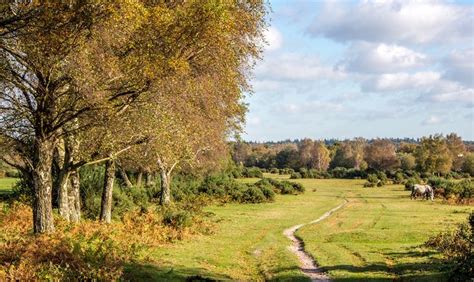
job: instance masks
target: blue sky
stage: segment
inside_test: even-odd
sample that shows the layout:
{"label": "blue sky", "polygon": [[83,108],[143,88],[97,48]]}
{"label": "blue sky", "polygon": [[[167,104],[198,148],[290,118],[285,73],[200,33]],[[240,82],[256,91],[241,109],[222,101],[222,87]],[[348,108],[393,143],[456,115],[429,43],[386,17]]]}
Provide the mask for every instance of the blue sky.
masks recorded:
{"label": "blue sky", "polygon": [[419,137],[431,134],[456,132],[465,139],[474,140],[474,1],[417,1],[413,0],[373,1],[350,1],[280,0],[270,1],[273,11],[270,16],[270,26],[266,34],[268,44],[265,49],[263,60],[257,63],[252,81],[254,93],[245,100],[250,105],[243,139],[261,141],[301,138],[350,138],[360,136],[368,138],[381,137]]}

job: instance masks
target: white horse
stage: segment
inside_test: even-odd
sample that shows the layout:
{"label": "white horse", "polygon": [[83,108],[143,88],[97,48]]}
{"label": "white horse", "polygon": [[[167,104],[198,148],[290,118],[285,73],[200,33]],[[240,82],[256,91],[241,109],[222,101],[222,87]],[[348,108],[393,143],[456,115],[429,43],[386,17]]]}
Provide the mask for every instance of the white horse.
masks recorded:
{"label": "white horse", "polygon": [[412,199],[416,199],[418,195],[422,195],[427,201],[429,197],[433,202],[434,196],[434,192],[433,188],[429,185],[424,185],[416,184],[412,187],[411,198]]}

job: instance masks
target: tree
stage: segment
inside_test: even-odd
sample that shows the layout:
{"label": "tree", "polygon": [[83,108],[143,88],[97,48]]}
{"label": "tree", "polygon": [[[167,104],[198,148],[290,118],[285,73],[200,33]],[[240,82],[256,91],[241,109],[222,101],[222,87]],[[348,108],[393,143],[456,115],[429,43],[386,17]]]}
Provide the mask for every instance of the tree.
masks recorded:
{"label": "tree", "polygon": [[456,171],[460,171],[462,167],[464,155],[466,154],[466,147],[464,143],[461,138],[454,133],[452,133],[446,136],[446,142],[449,150],[451,154],[451,157],[453,161],[452,168],[452,170]]}
{"label": "tree", "polygon": [[419,170],[430,173],[444,174],[448,173],[451,169],[452,163],[452,156],[447,145],[446,140],[442,135],[431,135],[428,137],[424,137],[421,139],[419,147],[416,148],[415,154],[417,165]]}
{"label": "tree", "polygon": [[474,153],[470,153],[465,156],[465,157],[462,168],[462,171],[466,173],[469,173],[469,175],[474,176]]}
{"label": "tree", "polygon": [[[44,2],[41,7],[45,12],[35,14],[30,23],[22,28],[23,36],[17,36],[0,38],[0,75],[1,79],[0,106],[0,134],[11,149],[2,158],[20,170],[34,189],[33,214],[34,231],[38,233],[54,231],[52,212],[52,173],[53,153],[60,139],[66,134],[65,126],[90,109],[89,105],[83,104],[79,106],[80,97],[65,64],[75,52],[83,47],[91,28],[91,18],[98,18],[104,9],[100,3],[72,2],[68,3],[54,2]],[[37,10],[37,4],[31,3],[23,8],[29,14],[28,9]]]}
{"label": "tree", "polygon": [[408,153],[401,153],[399,156],[400,161],[400,165],[402,169],[406,171],[415,169],[416,164],[416,160],[414,156],[412,154]]}
{"label": "tree", "polygon": [[384,171],[394,169],[399,166],[399,161],[396,154],[396,150],[394,144],[390,140],[386,139],[376,139],[367,146],[365,150],[365,159],[369,167],[376,170],[380,170]]}
{"label": "tree", "polygon": [[320,142],[316,142],[313,144],[312,153],[312,163],[311,167],[316,169],[320,171],[325,171],[328,169],[331,158],[330,157],[330,153],[323,142],[319,141]]}
{"label": "tree", "polygon": [[[161,204],[166,205],[171,201],[170,185],[172,173],[177,169],[185,165],[192,166],[201,161],[204,152],[221,150],[225,145],[225,139],[229,134],[240,130],[245,108],[241,103],[244,91],[250,90],[247,80],[253,61],[257,60],[262,48],[257,44],[261,38],[264,25],[265,6],[262,1],[242,2],[230,2],[210,1],[204,2],[183,1],[174,5],[158,4],[151,9],[157,14],[152,14],[140,38],[146,43],[153,40],[165,38],[165,42],[173,42],[175,45],[162,44],[142,56],[155,58],[158,53],[170,57],[169,68],[165,73],[167,77],[160,77],[151,85],[150,93],[158,93],[143,102],[139,108],[131,109],[135,115],[144,117],[143,133],[150,138],[145,145],[132,151],[142,159],[140,167],[148,171],[159,170],[161,177]],[[150,64],[148,68],[153,69],[156,65]],[[166,21],[161,17],[166,14]],[[159,69],[151,73],[159,73]],[[164,24],[163,28],[156,27]]]}
{"label": "tree", "polygon": [[307,138],[300,141],[297,146],[299,155],[299,162],[300,162],[299,166],[301,167],[312,168],[314,142],[310,139]]}
{"label": "tree", "polygon": [[340,144],[336,149],[335,153],[330,165],[332,168],[339,167],[352,168],[359,169],[363,165],[364,159],[364,149],[366,145],[366,141],[362,138],[356,138],[352,141],[345,141]]}

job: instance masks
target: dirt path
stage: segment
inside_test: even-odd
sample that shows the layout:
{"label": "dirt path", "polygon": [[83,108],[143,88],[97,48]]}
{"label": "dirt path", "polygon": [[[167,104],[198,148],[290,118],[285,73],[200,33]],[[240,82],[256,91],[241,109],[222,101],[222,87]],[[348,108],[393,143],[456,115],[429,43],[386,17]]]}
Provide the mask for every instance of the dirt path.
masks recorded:
{"label": "dirt path", "polygon": [[299,259],[300,263],[300,267],[303,273],[309,277],[313,281],[330,281],[330,280],[327,274],[321,271],[321,270],[317,265],[315,261],[310,254],[305,251],[304,246],[304,242],[299,238],[295,236],[295,232],[302,227],[309,224],[313,224],[321,221],[329,217],[332,213],[341,208],[349,201],[345,200],[343,201],[345,202],[330,210],[317,219],[310,222],[306,224],[302,224],[296,225],[284,230],[283,234],[287,237],[292,241],[292,245],[289,247],[290,251],[297,255]]}

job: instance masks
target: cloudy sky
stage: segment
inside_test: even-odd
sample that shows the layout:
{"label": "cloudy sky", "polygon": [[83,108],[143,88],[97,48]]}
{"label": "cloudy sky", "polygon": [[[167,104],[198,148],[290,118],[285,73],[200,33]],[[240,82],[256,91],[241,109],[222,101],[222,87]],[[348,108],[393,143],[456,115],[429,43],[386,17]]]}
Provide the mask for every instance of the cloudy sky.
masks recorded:
{"label": "cloudy sky", "polygon": [[267,32],[268,45],[263,58],[256,67],[252,83],[255,93],[246,99],[249,109],[244,139],[261,141],[300,138],[351,138],[356,136],[371,137],[419,137],[430,134],[456,132],[465,139],[474,140],[474,1],[361,1],[271,0],[272,11],[270,26]]}

